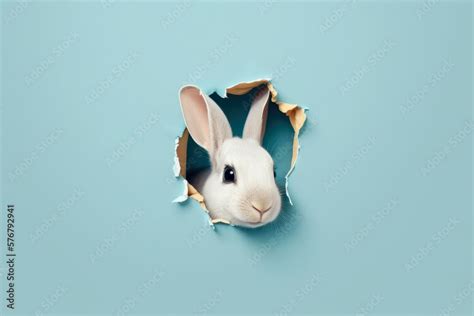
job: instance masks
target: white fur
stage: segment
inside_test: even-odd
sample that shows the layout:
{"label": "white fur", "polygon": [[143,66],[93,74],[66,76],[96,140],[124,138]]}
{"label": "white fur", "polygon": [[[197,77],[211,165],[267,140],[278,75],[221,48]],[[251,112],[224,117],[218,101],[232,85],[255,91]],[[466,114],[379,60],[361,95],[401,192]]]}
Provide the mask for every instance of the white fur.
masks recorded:
{"label": "white fur", "polygon": [[[269,93],[266,87],[262,95],[256,97],[249,113],[244,129],[244,138],[231,138],[230,125],[224,114],[214,101],[201,92],[197,87],[187,86],[181,89],[180,94],[181,105],[186,122],[191,135],[195,141],[209,152],[211,159],[211,170],[207,170],[197,175],[191,182],[204,197],[206,205],[213,219],[224,219],[235,225],[250,227],[258,227],[273,221],[278,215],[281,209],[281,197],[273,175],[273,161],[270,155],[260,144],[265,128]],[[235,183],[223,183],[223,177],[224,169],[227,164],[235,169]],[[200,114],[199,111],[207,111]],[[200,100],[197,96],[202,96]]]}

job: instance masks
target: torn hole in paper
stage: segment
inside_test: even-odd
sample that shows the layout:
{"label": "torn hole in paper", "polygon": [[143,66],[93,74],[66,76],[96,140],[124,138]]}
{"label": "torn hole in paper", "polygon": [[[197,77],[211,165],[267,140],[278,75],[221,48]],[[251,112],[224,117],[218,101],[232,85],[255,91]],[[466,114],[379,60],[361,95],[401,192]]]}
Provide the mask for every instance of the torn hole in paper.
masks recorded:
{"label": "torn hole in paper", "polygon": [[[258,92],[259,87],[266,87],[270,93],[270,99],[268,105],[268,114],[265,133],[262,145],[272,157],[276,168],[276,181],[279,188],[285,195],[291,205],[292,203],[288,187],[289,177],[294,169],[296,164],[300,148],[298,136],[306,120],[305,108],[278,100],[278,94],[270,80],[263,79],[255,81],[240,83],[226,89],[226,95],[222,98],[215,92],[208,96],[216,102],[225,114],[231,126],[234,136],[241,137],[244,123],[249,111],[252,100]],[[183,194],[177,197],[173,202],[181,203],[190,198],[198,202],[202,208],[209,216],[209,223],[212,225],[217,223],[232,224],[227,220],[220,218],[212,218],[202,194],[193,186],[192,175],[197,172],[210,167],[210,161],[208,153],[195,142],[189,133],[188,128],[185,128],[181,136],[176,139],[174,172],[176,177],[180,179],[183,184]]]}

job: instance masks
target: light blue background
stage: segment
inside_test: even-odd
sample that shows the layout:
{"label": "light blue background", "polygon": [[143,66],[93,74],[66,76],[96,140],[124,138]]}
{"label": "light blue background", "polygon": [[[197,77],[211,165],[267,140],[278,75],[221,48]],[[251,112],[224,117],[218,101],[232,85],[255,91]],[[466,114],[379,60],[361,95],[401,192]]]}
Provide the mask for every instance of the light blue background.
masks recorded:
{"label": "light blue background", "polygon": [[[2,3],[1,61],[2,145],[1,243],[3,263],[6,203],[16,205],[16,314],[126,313],[131,314],[183,313],[324,314],[439,314],[449,310],[452,315],[472,313],[472,69],[472,3],[465,1],[443,1],[428,5],[421,1],[306,3],[178,3],[64,2]],[[174,141],[183,126],[176,93],[182,84],[192,82],[211,92],[237,82],[271,76],[282,100],[310,107],[308,127],[301,138],[302,150],[297,167],[289,182],[295,207],[284,210],[282,221],[254,232],[220,225],[212,232],[196,202],[182,206],[169,203],[183,189],[172,177]],[[38,78],[28,85],[26,78],[47,58]],[[5,267],[2,263],[2,307],[5,312]],[[44,142],[56,128],[63,132],[45,147]],[[28,163],[16,177],[8,176],[27,159]],[[43,226],[44,230],[35,242],[31,236]],[[105,86],[92,102],[87,96]],[[344,92],[340,88],[353,77],[353,81]],[[414,256],[418,262],[411,268],[406,267]],[[114,151],[127,147],[113,158]],[[386,208],[391,200],[397,205]]]}

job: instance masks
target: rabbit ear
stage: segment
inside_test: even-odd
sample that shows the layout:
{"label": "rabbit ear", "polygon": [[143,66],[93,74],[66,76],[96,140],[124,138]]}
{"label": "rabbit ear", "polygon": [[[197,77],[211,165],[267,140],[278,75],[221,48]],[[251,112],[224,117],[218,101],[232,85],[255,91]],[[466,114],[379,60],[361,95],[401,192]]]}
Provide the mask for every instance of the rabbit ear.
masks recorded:
{"label": "rabbit ear", "polygon": [[243,134],[243,138],[249,138],[254,139],[261,144],[265,133],[266,124],[268,113],[268,102],[270,93],[268,88],[266,85],[260,87],[256,94],[251,106],[244,128]]}
{"label": "rabbit ear", "polygon": [[197,87],[189,85],[181,88],[179,95],[180,99],[181,107],[185,123],[192,137],[197,144],[207,150],[211,157],[225,140],[232,137],[232,131],[229,123],[224,113],[217,104]]}

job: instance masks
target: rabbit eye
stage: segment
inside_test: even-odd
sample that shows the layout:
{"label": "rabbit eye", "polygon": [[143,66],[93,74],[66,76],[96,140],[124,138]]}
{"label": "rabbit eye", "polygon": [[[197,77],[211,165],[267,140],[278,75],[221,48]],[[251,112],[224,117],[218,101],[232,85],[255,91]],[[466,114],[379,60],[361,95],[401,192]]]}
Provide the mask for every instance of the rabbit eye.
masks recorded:
{"label": "rabbit eye", "polygon": [[234,168],[228,165],[226,165],[224,169],[223,182],[226,183],[235,183],[235,172]]}
{"label": "rabbit eye", "polygon": [[274,168],[273,173],[275,179],[276,177],[276,172]]}

